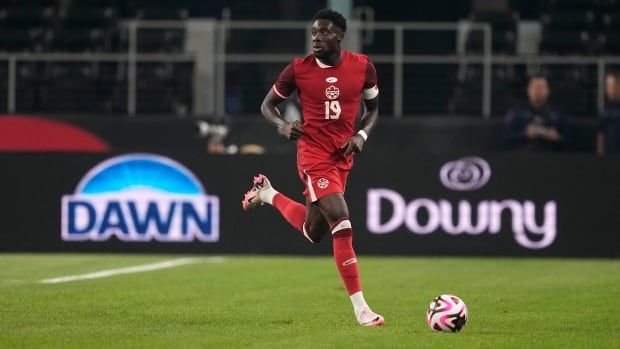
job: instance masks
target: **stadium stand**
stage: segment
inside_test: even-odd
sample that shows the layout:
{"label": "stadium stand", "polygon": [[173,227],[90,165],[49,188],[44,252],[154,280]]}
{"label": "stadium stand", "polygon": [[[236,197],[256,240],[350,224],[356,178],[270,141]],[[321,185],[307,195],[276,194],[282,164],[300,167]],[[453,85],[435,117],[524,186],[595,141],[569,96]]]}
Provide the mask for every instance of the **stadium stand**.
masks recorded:
{"label": "stadium stand", "polygon": [[[296,1],[295,6],[282,2],[274,5],[277,11],[255,1],[243,0],[230,5],[223,1],[101,0],[0,0],[0,53],[125,53],[129,46],[126,20],[185,20],[198,17],[221,18],[223,8],[232,6],[231,19],[273,19],[306,20],[307,14],[321,7],[320,2]],[[485,11],[461,4],[446,11],[438,11],[442,4],[419,6],[411,3],[410,8],[421,11],[399,12],[389,1],[381,6],[372,1],[358,0],[356,4],[374,7],[377,11],[376,20],[456,21],[465,20],[490,23],[493,29],[492,52],[497,55],[513,55],[517,53],[517,26],[525,15],[541,24],[540,54],[559,55],[616,55],[620,53],[620,8],[618,0],[538,0],[539,8],[509,0],[502,9]],[[17,64],[16,107],[18,111],[57,112],[61,111],[127,113],[127,63],[122,61],[68,63],[60,61],[22,61]],[[481,64],[441,65],[418,65],[405,65],[403,98],[406,102],[402,111],[407,115],[450,114],[481,115],[482,71]],[[139,63],[136,108],[137,113],[184,115],[191,112],[193,65],[186,63]],[[578,65],[553,66],[541,65],[536,69],[548,75],[553,91],[553,98],[572,115],[592,117],[596,108],[597,67]],[[230,30],[227,50],[231,53],[287,53],[305,50],[305,32],[301,30],[270,30],[242,31]],[[238,113],[256,114],[256,106],[262,98],[266,72],[272,77],[275,68],[232,63],[227,72],[227,85],[231,89],[228,103]],[[530,70],[516,64],[495,64],[492,70],[493,95],[491,108],[493,115],[501,115],[515,98],[520,98]],[[138,53],[183,53],[186,38],[184,29],[160,29],[140,28],[137,34]],[[405,54],[456,54],[457,40],[454,32],[411,32],[404,34]],[[394,53],[394,34],[388,30],[376,30],[373,41],[362,46],[370,55]],[[481,54],[484,48],[482,31],[470,31],[466,37],[465,54]],[[390,96],[393,88],[393,66],[377,64],[383,92]],[[0,109],[6,109],[8,71],[6,61],[0,61]],[[390,112],[393,107],[387,104],[383,110]]]}
{"label": "stadium stand", "polygon": [[[469,19],[475,22],[483,22],[490,23],[493,31],[492,46],[494,52],[501,54],[514,54],[516,42],[516,29],[519,18],[518,12],[509,12],[507,13],[472,13]],[[480,31],[470,31],[467,42],[467,52],[482,53],[484,45],[483,33]]]}
{"label": "stadium stand", "polygon": [[[620,30],[618,4],[617,0],[551,0],[543,2],[542,10],[536,19],[540,22],[542,27],[539,53],[549,55],[613,55],[619,53],[620,41]],[[573,116],[594,116],[596,108],[596,66],[574,65],[540,65],[538,72],[547,75],[552,89],[552,98],[559,107]],[[516,66],[496,66],[492,69],[492,84],[493,88],[492,113],[499,116],[514,99],[523,99],[522,93],[529,72]],[[482,93],[482,67],[469,65],[461,68],[466,71],[460,74],[451,102],[450,111],[457,114],[481,114],[481,105],[475,102]],[[498,54],[515,54],[516,26],[520,16],[518,11],[510,9],[503,13],[473,13],[469,16],[472,20],[491,23],[493,30],[493,53]],[[482,32],[471,31],[467,43],[467,52],[482,53]]]}

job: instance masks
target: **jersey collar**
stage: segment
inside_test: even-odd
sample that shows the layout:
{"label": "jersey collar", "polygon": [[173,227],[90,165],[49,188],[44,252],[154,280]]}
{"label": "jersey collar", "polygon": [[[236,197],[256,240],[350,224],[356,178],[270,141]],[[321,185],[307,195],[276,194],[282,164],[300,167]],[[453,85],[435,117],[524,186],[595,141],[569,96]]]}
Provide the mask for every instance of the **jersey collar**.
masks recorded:
{"label": "jersey collar", "polygon": [[317,58],[315,56],[315,60],[317,64],[319,67],[324,69],[329,68],[330,68],[334,67],[323,63]]}
{"label": "jersey collar", "polygon": [[315,60],[318,66],[323,69],[332,68],[337,66],[341,63],[342,63],[344,53],[343,52],[345,51],[341,51],[341,59],[339,63],[337,65],[333,66],[322,63],[315,55]]}

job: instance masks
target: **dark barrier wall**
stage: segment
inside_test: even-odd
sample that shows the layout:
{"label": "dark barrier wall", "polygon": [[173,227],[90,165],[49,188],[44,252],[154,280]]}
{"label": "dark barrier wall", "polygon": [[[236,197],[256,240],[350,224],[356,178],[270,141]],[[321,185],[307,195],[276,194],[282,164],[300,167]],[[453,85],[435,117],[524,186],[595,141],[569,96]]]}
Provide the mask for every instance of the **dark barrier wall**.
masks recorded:
{"label": "dark barrier wall", "polygon": [[[512,150],[505,133],[503,118],[495,118],[488,120],[478,117],[435,116],[397,119],[389,116],[382,116],[379,127],[373,132],[372,146],[367,147],[369,151],[400,149],[405,143],[408,150],[424,154],[429,152],[438,153],[455,151],[482,152]],[[198,135],[195,118],[126,118],[116,119],[106,115],[94,116],[87,117],[63,118],[57,120],[78,126],[96,135],[107,142],[112,149],[135,150],[166,151],[172,149],[182,150],[206,148],[206,140]],[[230,121],[230,133],[226,139],[226,143],[241,144],[254,143],[263,145],[271,153],[289,153],[294,151],[294,147],[279,136],[273,126],[258,115],[254,117],[236,118]],[[595,153],[595,142],[598,125],[597,119],[583,119],[573,118],[568,121],[566,152]]]}
{"label": "dark barrier wall", "polygon": [[[0,154],[0,189],[2,204],[2,227],[0,231],[0,251],[87,251],[110,252],[248,253],[325,254],[332,252],[329,238],[317,246],[311,245],[283,220],[273,208],[264,206],[247,213],[241,210],[242,195],[249,187],[252,176],[259,172],[267,174],[276,188],[300,201],[303,187],[296,175],[293,155],[246,156],[207,156],[199,152],[166,154],[167,159],[148,156],[123,156],[92,154]],[[617,182],[620,177],[620,163],[614,158],[601,158],[585,155],[526,155],[492,154],[424,156],[393,152],[361,154],[350,178],[347,194],[358,253],[366,254],[554,256],[619,257],[620,201]]]}

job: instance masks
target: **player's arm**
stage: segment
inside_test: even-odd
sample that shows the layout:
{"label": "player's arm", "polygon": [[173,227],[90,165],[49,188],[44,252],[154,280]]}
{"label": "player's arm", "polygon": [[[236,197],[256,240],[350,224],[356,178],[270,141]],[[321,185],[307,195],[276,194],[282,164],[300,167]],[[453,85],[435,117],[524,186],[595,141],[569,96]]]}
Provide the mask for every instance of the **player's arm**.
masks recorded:
{"label": "player's arm", "polygon": [[376,126],[378,120],[379,90],[378,92],[376,71],[374,66],[370,61],[367,65],[364,88],[362,94],[364,101],[364,113],[361,120],[361,127],[357,134],[350,138],[346,143],[342,145],[345,155],[352,153],[359,153],[361,152],[366,141]]}
{"label": "player's arm", "polygon": [[[371,99],[365,99],[364,102],[365,111],[362,117],[360,131],[363,131],[368,138],[373,131],[377,123],[378,119],[378,104],[379,97],[378,95]],[[362,132],[358,132],[358,135],[363,138],[360,134]]]}
{"label": "player's arm", "polygon": [[284,101],[287,98],[283,98],[274,92],[273,87],[265,97],[261,105],[261,113],[269,122],[275,126],[279,134],[291,140],[295,140],[299,138],[303,135],[303,129],[300,121],[288,122],[282,118],[278,109],[277,110],[277,105]]}
{"label": "player's arm", "polygon": [[345,155],[352,153],[359,153],[362,151],[364,144],[376,126],[378,119],[378,95],[370,100],[364,99],[364,113],[361,120],[361,127],[357,134],[350,138],[342,147],[344,150]]}
{"label": "player's arm", "polygon": [[300,121],[288,122],[282,118],[276,106],[287,99],[296,88],[295,77],[294,62],[285,67],[272,87],[264,99],[261,105],[261,113],[269,122],[275,126],[279,134],[291,140],[295,140],[299,138],[303,135],[303,129]]}

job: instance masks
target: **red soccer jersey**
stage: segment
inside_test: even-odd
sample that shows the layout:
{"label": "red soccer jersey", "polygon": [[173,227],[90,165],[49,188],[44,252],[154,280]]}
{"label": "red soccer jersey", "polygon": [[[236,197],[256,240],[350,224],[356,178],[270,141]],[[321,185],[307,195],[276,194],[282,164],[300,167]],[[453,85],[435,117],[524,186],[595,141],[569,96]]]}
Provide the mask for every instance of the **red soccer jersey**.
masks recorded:
{"label": "red soccer jersey", "polygon": [[303,59],[297,58],[283,70],[273,87],[274,92],[282,98],[286,98],[297,88],[303,115],[303,123],[304,135],[298,140],[297,149],[298,165],[303,166],[317,164],[331,164],[344,169],[350,169],[352,165],[352,155],[345,157],[341,146],[356,133],[355,126],[359,111],[362,94],[366,99],[374,99],[378,94],[376,71],[374,66],[367,56],[346,51],[342,51],[342,58],[339,64],[333,67],[324,65],[312,54]]}

